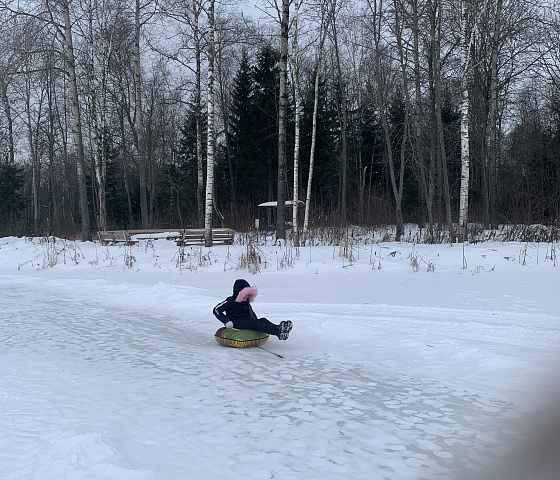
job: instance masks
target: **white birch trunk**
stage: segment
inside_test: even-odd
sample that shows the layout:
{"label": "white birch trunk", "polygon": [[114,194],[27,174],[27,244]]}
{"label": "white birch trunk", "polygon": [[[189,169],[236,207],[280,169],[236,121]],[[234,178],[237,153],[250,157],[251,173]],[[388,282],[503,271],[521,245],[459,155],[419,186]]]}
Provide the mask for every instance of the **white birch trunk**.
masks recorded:
{"label": "white birch trunk", "polygon": [[306,196],[303,230],[304,233],[307,232],[309,224],[309,218],[311,195],[311,189],[313,176],[315,156],[316,137],[317,125],[318,103],[318,94],[319,86],[322,51],[322,41],[321,43],[317,63],[317,70],[315,78],[314,93],[314,104],[312,124],[312,133],[310,153],[310,160]]}
{"label": "white birch trunk", "polygon": [[292,81],[294,88],[295,116],[294,153],[293,182],[293,200],[292,219],[294,240],[298,234],[298,213],[299,191],[299,152],[300,148],[301,100],[301,94],[299,84],[297,65],[298,41],[298,23],[300,0],[295,0],[295,6],[293,22],[293,33],[291,61],[290,62],[292,77]]}
{"label": "white birch trunk", "polygon": [[464,242],[467,238],[468,206],[469,198],[470,157],[469,150],[469,105],[468,82],[469,54],[469,42],[467,32],[468,12],[466,2],[467,1],[463,0],[461,8],[461,57],[462,62],[461,69],[461,101],[460,105],[461,117],[460,137],[461,141],[461,173],[460,196],[459,225],[459,242]]}
{"label": "white birch trunk", "polygon": [[314,90],[314,102],[312,126],[312,134],[310,154],[310,162],[306,196],[305,210],[303,232],[307,232],[309,224],[309,219],[311,195],[311,190],[313,175],[315,155],[318,110],[320,74],[321,69],[323,49],[330,21],[334,12],[336,0],[332,0],[331,8],[327,13],[323,7],[322,14],[322,18],[320,34],[320,40],[316,70]]}
{"label": "white birch trunk", "polygon": [[208,51],[207,94],[207,173],[205,211],[204,233],[205,247],[212,247],[212,224],[213,202],[214,174],[215,121],[214,104],[214,72],[215,50],[215,35],[214,14],[215,0],[209,0],[207,13],[208,17],[208,24],[207,39],[208,43],[207,47]]}

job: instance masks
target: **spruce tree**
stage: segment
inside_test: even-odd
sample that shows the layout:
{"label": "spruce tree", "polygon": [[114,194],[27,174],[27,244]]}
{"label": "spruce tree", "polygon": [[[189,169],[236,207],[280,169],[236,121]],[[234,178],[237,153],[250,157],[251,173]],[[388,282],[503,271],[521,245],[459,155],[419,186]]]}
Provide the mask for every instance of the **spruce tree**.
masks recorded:
{"label": "spruce tree", "polygon": [[230,118],[230,128],[232,143],[233,176],[232,180],[238,201],[252,205],[273,198],[276,181],[278,145],[278,124],[277,120],[278,98],[278,54],[271,46],[266,46],[260,51],[255,65],[251,66],[248,56],[244,53],[234,82]]}
{"label": "spruce tree", "polygon": [[278,141],[278,118],[279,66],[279,53],[270,46],[266,46],[261,49],[255,66],[253,70],[253,77],[255,88],[253,103],[255,115],[255,123],[254,134],[257,142],[254,154],[253,171],[256,176],[255,181],[259,183],[255,191],[257,201],[273,200],[277,177]]}
{"label": "spruce tree", "polygon": [[232,176],[230,180],[236,192],[236,198],[244,199],[247,192],[247,173],[250,169],[256,143],[254,133],[255,124],[253,99],[254,89],[252,71],[247,53],[243,52],[240,66],[234,81],[231,110],[229,115],[232,153]]}

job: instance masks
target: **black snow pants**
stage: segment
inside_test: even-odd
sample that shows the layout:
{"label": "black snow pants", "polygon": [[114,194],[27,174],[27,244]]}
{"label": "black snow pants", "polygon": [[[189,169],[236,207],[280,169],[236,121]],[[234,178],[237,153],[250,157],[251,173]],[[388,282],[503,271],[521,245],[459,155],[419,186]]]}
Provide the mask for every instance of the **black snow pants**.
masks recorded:
{"label": "black snow pants", "polygon": [[276,335],[278,330],[278,326],[274,324],[265,318],[259,318],[255,319],[248,315],[237,318],[233,320],[233,324],[234,328],[239,329],[246,329],[258,331],[266,333],[273,335]]}

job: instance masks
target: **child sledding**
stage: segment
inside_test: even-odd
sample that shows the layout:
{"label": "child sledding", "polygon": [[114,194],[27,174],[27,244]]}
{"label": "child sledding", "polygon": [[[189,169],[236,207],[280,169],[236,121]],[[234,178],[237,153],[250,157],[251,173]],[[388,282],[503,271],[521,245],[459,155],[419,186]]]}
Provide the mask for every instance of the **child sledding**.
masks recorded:
{"label": "child sledding", "polygon": [[221,321],[227,328],[233,328],[243,330],[252,330],[277,336],[281,340],[287,340],[292,329],[293,325],[291,321],[282,321],[277,325],[264,318],[258,318],[251,307],[251,303],[257,295],[257,287],[252,287],[245,279],[239,279],[235,281],[233,288],[233,294],[214,307],[213,312],[217,319]]}

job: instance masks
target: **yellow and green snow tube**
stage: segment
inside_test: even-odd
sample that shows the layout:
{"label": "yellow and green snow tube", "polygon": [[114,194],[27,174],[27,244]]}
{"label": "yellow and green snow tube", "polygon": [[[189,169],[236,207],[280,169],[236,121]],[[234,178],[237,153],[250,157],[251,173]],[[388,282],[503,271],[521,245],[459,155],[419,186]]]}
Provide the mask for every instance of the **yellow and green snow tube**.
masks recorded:
{"label": "yellow and green snow tube", "polygon": [[269,336],[267,333],[251,330],[245,330],[221,327],[215,334],[215,338],[218,343],[225,346],[239,348],[254,347],[262,345],[267,341]]}

